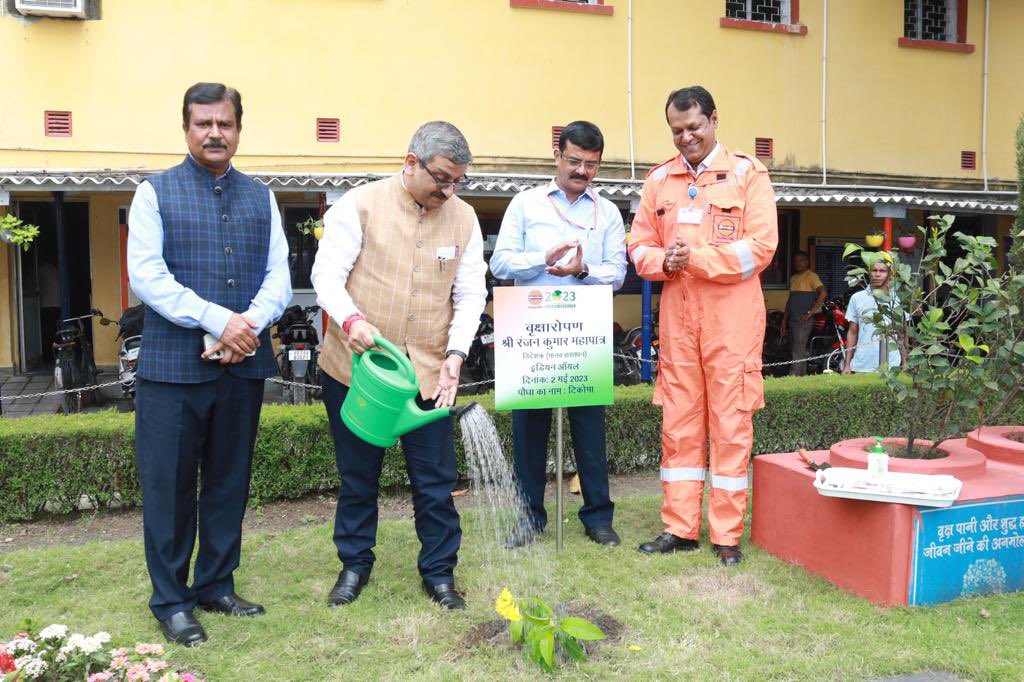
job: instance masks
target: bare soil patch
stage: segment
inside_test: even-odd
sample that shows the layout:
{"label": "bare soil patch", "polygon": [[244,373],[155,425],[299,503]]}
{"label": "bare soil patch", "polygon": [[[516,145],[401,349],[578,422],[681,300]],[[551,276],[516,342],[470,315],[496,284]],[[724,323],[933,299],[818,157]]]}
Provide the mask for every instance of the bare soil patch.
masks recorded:
{"label": "bare soil patch", "polygon": [[[104,509],[66,514],[42,514],[33,521],[0,525],[0,554],[9,551],[58,545],[77,545],[92,542],[142,538],[142,508]],[[336,507],[336,495],[317,493],[293,500],[275,501],[247,511],[242,532],[275,533],[333,521]],[[661,490],[656,471],[610,476],[610,485],[613,499],[645,494],[658,494]],[[380,518],[385,519],[413,519],[413,510],[410,491],[390,490],[382,493],[380,500]],[[473,509],[477,503],[476,497],[468,493],[468,483],[461,482],[454,495],[458,510]],[[570,509],[581,503],[581,497],[566,492],[564,498]],[[554,500],[554,483],[549,481],[546,492],[549,501]],[[564,483],[568,486],[568,475]]]}
{"label": "bare soil patch", "polygon": [[651,585],[649,592],[655,597],[670,599],[677,598],[682,595],[707,605],[714,605],[725,608],[731,608],[749,601],[766,602],[774,590],[755,574],[725,570],[720,567],[709,569],[701,569],[660,581]]}

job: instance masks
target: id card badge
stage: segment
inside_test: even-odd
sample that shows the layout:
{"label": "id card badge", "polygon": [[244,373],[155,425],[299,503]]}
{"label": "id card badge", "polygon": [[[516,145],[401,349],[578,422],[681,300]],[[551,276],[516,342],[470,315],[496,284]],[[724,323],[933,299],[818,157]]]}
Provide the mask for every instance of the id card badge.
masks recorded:
{"label": "id card badge", "polygon": [[680,224],[695,225],[699,225],[702,221],[702,211],[700,208],[692,207],[684,207],[678,209],[677,218],[676,222]]}

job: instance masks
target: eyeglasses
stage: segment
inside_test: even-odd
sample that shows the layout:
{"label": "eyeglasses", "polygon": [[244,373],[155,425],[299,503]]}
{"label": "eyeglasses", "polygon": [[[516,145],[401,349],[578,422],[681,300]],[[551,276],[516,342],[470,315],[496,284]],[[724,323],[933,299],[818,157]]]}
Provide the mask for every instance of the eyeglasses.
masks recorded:
{"label": "eyeglasses", "polygon": [[562,159],[570,168],[575,169],[583,166],[588,171],[592,172],[597,170],[600,164],[600,161],[584,161],[584,160],[572,157],[561,156]]}
{"label": "eyeglasses", "polygon": [[464,188],[469,184],[470,178],[466,175],[453,181],[439,179],[427,166],[422,160],[419,160],[419,164],[423,168],[440,190],[444,190],[451,187],[457,190]]}

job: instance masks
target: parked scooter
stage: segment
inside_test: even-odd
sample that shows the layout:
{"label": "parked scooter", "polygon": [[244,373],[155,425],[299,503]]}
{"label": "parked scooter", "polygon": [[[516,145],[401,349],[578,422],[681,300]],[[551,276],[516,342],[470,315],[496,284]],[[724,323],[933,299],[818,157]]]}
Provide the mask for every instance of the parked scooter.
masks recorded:
{"label": "parked scooter", "polygon": [[813,357],[827,355],[808,362],[807,370],[808,374],[831,372],[841,372],[845,360],[846,338],[849,325],[844,311],[836,301],[828,301],[822,306],[822,310],[814,316],[814,321],[811,338],[808,343],[808,356]]}
{"label": "parked scooter", "polygon": [[[296,305],[286,308],[276,325],[276,332],[272,336],[281,340],[280,351],[277,356],[279,369],[282,379],[291,382],[320,385],[318,363],[319,348],[317,331],[311,319],[321,308],[317,305],[302,307]],[[294,404],[311,402],[318,390],[300,386],[285,384],[282,392],[286,401]]]}
{"label": "parked scooter", "polygon": [[[121,340],[121,345],[118,356],[119,360],[119,371],[118,378],[121,384],[123,396],[130,401],[132,408],[134,408],[137,363],[142,340],[144,313],[144,306],[141,304],[125,309],[117,323],[119,328],[119,332],[116,338]],[[99,322],[105,326],[112,322],[104,318]]]}
{"label": "parked scooter", "polygon": [[[493,382],[495,375],[494,330],[493,317],[483,312],[480,317],[480,323],[473,340],[467,357],[461,367],[459,384],[476,384],[480,382]],[[468,395],[482,393],[493,388],[493,384],[485,383],[459,389],[459,395]]]}

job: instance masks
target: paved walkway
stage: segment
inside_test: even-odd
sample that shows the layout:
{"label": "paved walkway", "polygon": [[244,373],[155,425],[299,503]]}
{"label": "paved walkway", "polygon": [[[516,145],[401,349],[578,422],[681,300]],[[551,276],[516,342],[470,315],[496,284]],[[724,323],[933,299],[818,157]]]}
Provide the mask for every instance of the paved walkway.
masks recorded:
{"label": "paved walkway", "polygon": [[[6,399],[11,396],[40,393],[56,390],[52,371],[20,375],[0,375],[0,396],[4,397],[2,404],[2,418],[11,418],[27,416],[57,414],[62,412],[62,400],[60,395],[30,398]],[[125,412],[132,409],[129,401],[124,398],[119,386],[111,386],[100,390],[99,403],[83,408],[83,413],[113,408]],[[283,402],[281,385],[273,382],[266,382],[264,403],[278,403]],[[112,371],[101,371],[97,379],[98,385],[116,380],[116,373]]]}

